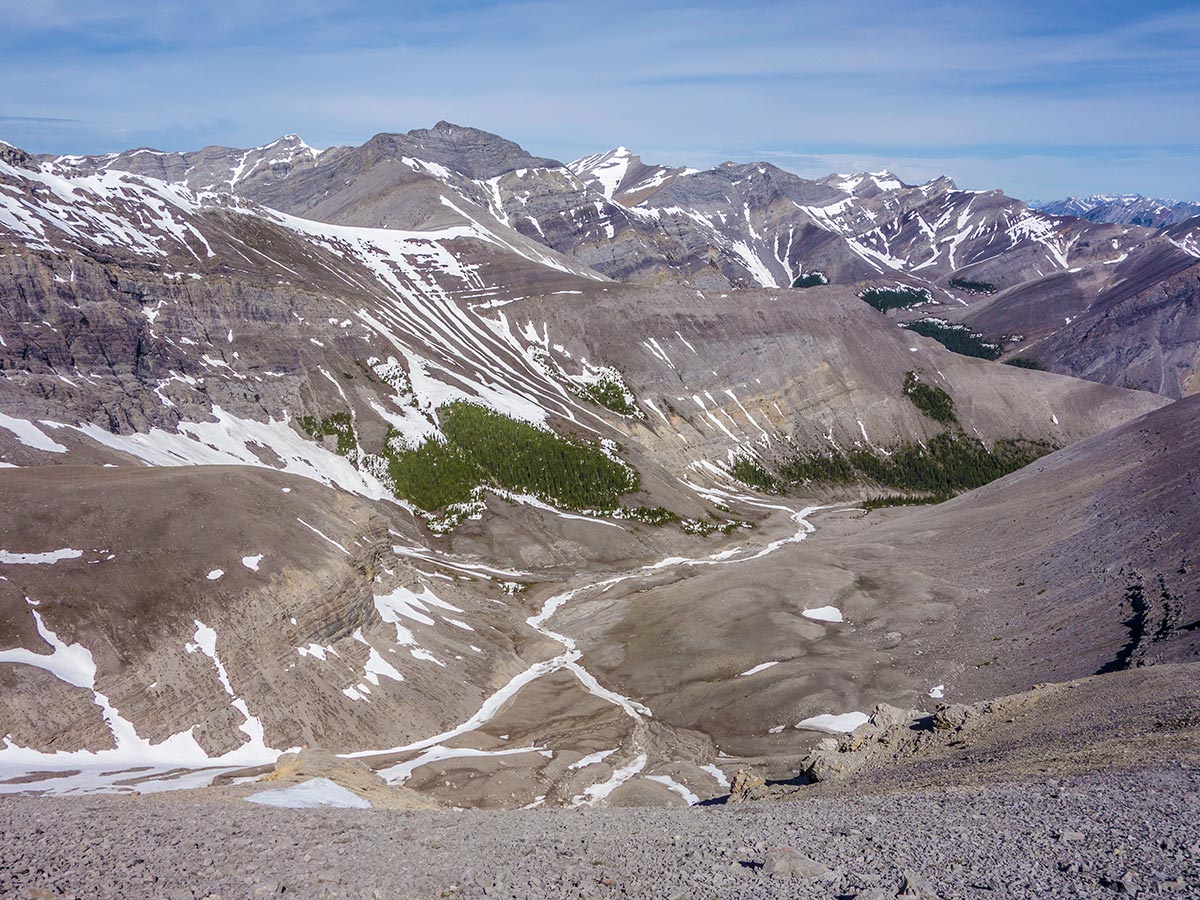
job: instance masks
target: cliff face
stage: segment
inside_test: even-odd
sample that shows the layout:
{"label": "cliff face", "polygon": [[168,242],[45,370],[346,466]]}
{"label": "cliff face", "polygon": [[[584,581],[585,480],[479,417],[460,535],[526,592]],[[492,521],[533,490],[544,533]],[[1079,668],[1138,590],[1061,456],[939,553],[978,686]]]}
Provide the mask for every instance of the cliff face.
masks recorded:
{"label": "cliff face", "polygon": [[[6,732],[14,745],[58,751],[85,748],[153,762],[172,762],[171,737],[189,733],[213,759],[241,750],[317,745],[341,749],[399,745],[467,718],[480,700],[478,688],[514,662],[513,636],[521,633],[520,612],[487,603],[482,592],[446,585],[432,598],[455,608],[421,604],[418,580],[398,563],[392,541],[414,542],[417,534],[394,514],[302,478],[238,467],[96,468],[62,465],[4,472],[6,546],[71,549],[55,562],[6,564],[0,586],[5,642],[59,655],[64,666],[75,656],[94,667],[92,678],[64,680],[62,665],[0,665]],[[390,607],[377,605],[375,597],[407,597],[410,628],[397,629]],[[443,616],[475,621],[475,633],[449,624]],[[105,708],[116,710],[124,726],[105,721]],[[138,742],[163,745],[157,753]]]}

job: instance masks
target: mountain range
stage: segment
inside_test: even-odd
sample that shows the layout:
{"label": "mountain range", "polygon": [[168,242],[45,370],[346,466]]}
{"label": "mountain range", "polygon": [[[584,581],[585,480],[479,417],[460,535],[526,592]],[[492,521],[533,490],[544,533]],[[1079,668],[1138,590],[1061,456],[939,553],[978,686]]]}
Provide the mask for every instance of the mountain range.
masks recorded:
{"label": "mountain range", "polygon": [[960,191],[948,177],[913,186],[886,171],[805,179],[763,162],[700,170],[647,163],[625,147],[563,164],[484,131],[445,123],[318,151],[291,134],[258,148],[51,157],[0,144],[0,640],[0,792],[153,791],[265,774],[289,748],[323,748],[367,765],[393,787],[395,805],[495,806],[693,803],[724,795],[742,765],[788,779],[817,740],[861,726],[877,703],[914,707],[978,699],[1139,665],[1194,660],[1200,599],[1190,567],[1197,551],[1194,394],[1200,393],[1200,217],[1144,225],[1037,209],[999,192]]}
{"label": "mountain range", "polygon": [[1185,202],[1168,199],[1150,198],[1137,194],[1127,194],[1121,195],[1103,194],[1084,197],[1069,197],[1062,200],[1030,204],[1037,209],[1055,215],[1064,215],[1080,217],[1096,223],[1125,224],[1159,228],[1176,224],[1200,215],[1200,202]]}

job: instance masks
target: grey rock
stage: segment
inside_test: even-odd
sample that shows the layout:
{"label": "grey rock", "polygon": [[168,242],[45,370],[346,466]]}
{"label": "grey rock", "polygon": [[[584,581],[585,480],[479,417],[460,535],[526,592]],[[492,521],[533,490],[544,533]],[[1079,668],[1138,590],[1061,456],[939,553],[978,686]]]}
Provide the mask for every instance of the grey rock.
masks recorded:
{"label": "grey rock", "polygon": [[932,721],[935,728],[946,730],[956,730],[962,728],[971,717],[975,714],[975,710],[970,706],[963,704],[941,704],[933,716]]}
{"label": "grey rock", "polygon": [[912,721],[920,716],[919,710],[904,709],[885,703],[879,703],[873,708],[870,718],[870,724],[881,730],[908,726]]}
{"label": "grey rock", "polygon": [[821,782],[841,780],[860,770],[867,763],[867,755],[860,753],[821,750],[812,753],[806,758],[803,770],[813,781]]}
{"label": "grey rock", "polygon": [[854,900],[892,900],[897,896],[895,890],[879,886],[874,886],[854,895]]}
{"label": "grey rock", "polygon": [[903,869],[900,887],[897,897],[918,898],[925,900],[930,900],[939,896],[938,889],[933,882],[911,869]]}
{"label": "grey rock", "polygon": [[765,874],[783,878],[800,879],[814,879],[829,875],[832,870],[827,865],[802,854],[792,848],[772,848],[767,853],[763,868]]}

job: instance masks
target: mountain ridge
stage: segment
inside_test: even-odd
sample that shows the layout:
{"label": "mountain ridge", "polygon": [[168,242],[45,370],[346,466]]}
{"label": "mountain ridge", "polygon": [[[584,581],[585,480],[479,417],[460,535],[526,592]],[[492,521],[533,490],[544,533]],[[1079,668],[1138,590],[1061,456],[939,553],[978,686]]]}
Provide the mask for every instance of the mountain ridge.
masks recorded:
{"label": "mountain ridge", "polygon": [[[1005,356],[1025,356],[1057,372],[1114,378],[1109,361],[1119,352],[1110,339],[1090,342],[1086,357],[1060,350],[1074,324],[1103,310],[1106,299],[1137,283],[1153,293],[1153,273],[1191,266],[1198,257],[1188,220],[1158,229],[1045,213],[996,191],[961,191],[945,175],[914,187],[884,171],[806,180],[767,163],[726,163],[706,171],[647,164],[625,147],[566,163],[534,155],[500,136],[442,121],[430,129],[377,135],[359,147],[335,147],[318,152],[291,134],[251,150],[208,148],[189,155],[136,150],[96,157],[38,157],[39,163],[86,176],[123,168],[194,190],[203,198],[214,191],[289,213],[341,225],[411,229],[462,225],[518,235],[505,240],[548,247],[602,277],[645,284],[679,283],[705,290],[782,288],[801,283],[867,284],[881,278],[927,293],[941,305],[897,314],[903,322],[931,312],[952,324],[983,329],[983,339],[1001,347]],[[1190,338],[1164,333],[1176,361],[1192,369],[1197,363]],[[1193,380],[1149,373],[1133,386],[1183,391]],[[1046,317],[1029,315],[1035,309],[1065,308],[1056,330],[1062,340],[1048,341]]]}
{"label": "mountain ridge", "polygon": [[1082,197],[1068,197],[1061,200],[1040,202],[1031,202],[1031,206],[1052,214],[1077,216],[1097,223],[1126,224],[1159,228],[1173,226],[1200,215],[1200,201],[1183,201],[1145,196],[1140,194],[1099,194]]}
{"label": "mountain ridge", "polygon": [[[43,159],[4,148],[0,172],[0,481],[9,485],[0,587],[0,706],[13,737],[0,751],[0,790],[149,790],[209,781],[223,770],[270,764],[290,747],[317,745],[364,760],[387,781],[451,805],[590,804],[719,795],[726,748],[782,774],[831,722],[855,721],[876,703],[927,704],[937,683],[970,697],[984,685],[1028,686],[1017,662],[968,677],[963,659],[935,626],[972,597],[969,585],[909,566],[880,603],[876,522],[928,521],[909,508],[845,517],[847,506],[939,501],[1037,458],[1136,421],[1193,387],[1184,370],[1195,339],[1170,311],[1187,308],[1198,237],[1185,225],[1155,232],[1046,216],[1000,194],[959,191],[947,178],[912,187],[881,173],[816,183],[767,164],[727,164],[699,173],[643,165],[629,152],[561,164],[486,132],[445,124],[318,152],[297,138],[248,150]],[[931,314],[1001,329],[1013,344],[1051,353],[1061,308],[1104,347],[1125,346],[1144,320],[1145,378],[1170,369],[1160,395],[1102,383],[1125,375],[1102,371],[1095,382],[964,355],[901,325]],[[1097,605],[1107,653],[1122,637],[1114,611]],[[1029,599],[996,580],[1001,613]],[[983,491],[931,510],[975,509]],[[820,273],[827,283],[791,288],[798,276]],[[797,566],[820,576],[797,586]]]}

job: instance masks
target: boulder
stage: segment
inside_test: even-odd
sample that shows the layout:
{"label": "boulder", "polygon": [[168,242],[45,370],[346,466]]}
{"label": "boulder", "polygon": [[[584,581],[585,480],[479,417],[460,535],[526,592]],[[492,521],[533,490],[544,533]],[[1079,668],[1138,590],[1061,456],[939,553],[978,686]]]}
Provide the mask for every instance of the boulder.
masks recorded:
{"label": "boulder", "polygon": [[740,768],[733,778],[728,803],[738,803],[760,799],[765,796],[767,792],[766,783],[764,778]]}
{"label": "boulder", "polygon": [[975,715],[976,711],[973,707],[965,704],[941,704],[933,716],[933,724],[935,728],[945,730],[959,730],[971,718]]}
{"label": "boulder", "polygon": [[842,743],[842,750],[856,751],[873,742],[877,741],[882,733],[881,729],[870,721],[859,726],[852,732],[844,737]]}
{"label": "boulder", "polygon": [[885,703],[879,703],[873,708],[870,719],[870,724],[881,730],[908,726],[922,714],[916,710],[904,709]]}
{"label": "boulder", "polygon": [[809,879],[820,878],[830,874],[832,870],[824,864],[808,857],[791,848],[772,848],[767,852],[763,872],[777,877],[795,879]]}
{"label": "boulder", "polygon": [[921,898],[921,900],[935,900],[939,896],[936,886],[928,879],[909,869],[903,869],[900,890],[896,896],[900,898]]}
{"label": "boulder", "polygon": [[863,767],[867,760],[867,754],[860,752],[831,752],[818,750],[809,754],[803,765],[805,774],[813,781],[821,782],[841,780],[851,775]]}

